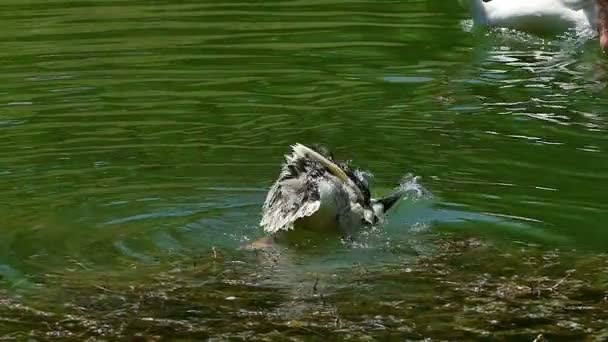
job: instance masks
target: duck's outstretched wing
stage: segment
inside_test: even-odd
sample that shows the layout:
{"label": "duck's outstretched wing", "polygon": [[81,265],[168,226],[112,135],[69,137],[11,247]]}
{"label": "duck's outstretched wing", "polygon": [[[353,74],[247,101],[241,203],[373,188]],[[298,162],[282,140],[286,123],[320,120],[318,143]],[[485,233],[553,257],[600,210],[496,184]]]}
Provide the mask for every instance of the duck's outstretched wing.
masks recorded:
{"label": "duck's outstretched wing", "polygon": [[318,185],[314,180],[322,174],[317,160],[311,160],[310,156],[309,149],[301,145],[297,144],[292,146],[293,152],[291,155],[286,155],[286,161],[283,165],[281,172],[278,179],[269,191],[263,206],[262,211],[263,216],[260,224],[266,232],[271,234],[283,230],[290,230],[294,228],[294,224],[298,219],[310,216],[316,212],[320,206],[320,199]]}
{"label": "duck's outstretched wing", "polygon": [[310,216],[316,212],[320,206],[320,202],[318,190],[306,181],[305,177],[299,177],[275,182],[268,194],[263,207],[263,215],[260,224],[266,232],[272,234],[284,230],[291,230],[298,219]]}

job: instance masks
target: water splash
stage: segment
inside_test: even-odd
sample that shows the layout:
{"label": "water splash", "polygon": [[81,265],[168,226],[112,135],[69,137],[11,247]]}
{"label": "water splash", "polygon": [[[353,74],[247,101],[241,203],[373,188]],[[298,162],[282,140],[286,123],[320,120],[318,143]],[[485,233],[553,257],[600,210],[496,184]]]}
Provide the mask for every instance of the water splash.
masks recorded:
{"label": "water splash", "polygon": [[365,185],[369,187],[369,185],[374,179],[374,174],[367,170],[363,171],[365,170],[356,169],[354,172],[356,177],[361,180],[365,183]]}
{"label": "water splash", "polygon": [[425,200],[432,199],[433,197],[432,193],[428,190],[420,183],[421,177],[409,173],[403,176],[398,187],[398,191],[402,192],[404,199],[407,199],[415,201],[420,200]]}

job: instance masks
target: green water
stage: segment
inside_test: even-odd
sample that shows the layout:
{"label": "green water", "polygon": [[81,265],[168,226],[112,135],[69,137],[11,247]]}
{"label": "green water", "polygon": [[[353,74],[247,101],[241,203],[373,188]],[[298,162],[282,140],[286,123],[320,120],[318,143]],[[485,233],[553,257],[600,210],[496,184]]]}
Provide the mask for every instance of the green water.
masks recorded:
{"label": "green water", "polygon": [[[606,129],[608,59],[599,52],[597,40],[584,41],[573,34],[542,39],[514,32],[472,33],[457,2],[435,0],[387,1],[294,0],[257,2],[4,0],[0,7],[0,134],[0,339],[152,339],[334,339],[533,340],[540,332],[556,340],[608,339],[608,256],[607,204],[608,169]],[[265,193],[279,171],[282,156],[294,142],[326,144],[338,156],[374,173],[374,194],[388,192],[408,173],[421,177],[420,183],[432,196],[408,198],[392,213],[386,226],[358,237],[352,244],[329,241],[262,254],[238,248],[263,234],[257,226]]]}

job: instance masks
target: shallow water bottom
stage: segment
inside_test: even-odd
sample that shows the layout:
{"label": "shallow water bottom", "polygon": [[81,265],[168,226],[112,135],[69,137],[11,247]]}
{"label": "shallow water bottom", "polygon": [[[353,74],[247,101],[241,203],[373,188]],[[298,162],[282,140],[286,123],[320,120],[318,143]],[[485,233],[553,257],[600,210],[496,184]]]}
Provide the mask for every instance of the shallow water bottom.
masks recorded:
{"label": "shallow water bottom", "polygon": [[35,280],[36,285],[26,290],[0,292],[0,340],[47,339],[82,340],[106,340],[129,339],[140,341],[220,339],[241,340],[379,339],[406,340],[501,340],[530,341],[541,338],[552,341],[602,341],[608,339],[608,255],[586,254],[579,251],[552,249],[515,243],[496,243],[444,233],[432,237],[434,252],[419,255],[411,260],[381,265],[354,264],[325,270],[307,268],[303,260],[284,257],[294,250],[279,250],[260,252],[242,251],[229,257],[214,249],[197,258],[163,261],[156,265],[127,265],[119,271],[108,273],[78,271],[50,274]]}

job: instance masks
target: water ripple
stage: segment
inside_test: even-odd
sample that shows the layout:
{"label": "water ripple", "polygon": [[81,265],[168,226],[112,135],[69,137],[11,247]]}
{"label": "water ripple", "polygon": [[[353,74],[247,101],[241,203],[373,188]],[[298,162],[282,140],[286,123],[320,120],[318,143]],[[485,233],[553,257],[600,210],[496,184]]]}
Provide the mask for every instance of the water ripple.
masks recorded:
{"label": "water ripple", "polygon": [[[445,211],[428,209],[424,227],[468,220],[496,224],[486,216],[524,220],[538,231],[592,242],[598,240],[604,200],[598,188],[604,183],[607,145],[604,90],[608,71],[595,51],[574,38],[541,39],[502,32],[479,36],[460,30],[461,13],[453,2],[309,0],[252,2],[138,1],[28,1],[5,0],[0,6],[3,25],[0,53],[3,87],[0,93],[0,132],[0,178],[4,199],[0,212],[7,222],[0,228],[5,238],[0,263],[18,271],[66,266],[67,256],[92,268],[121,258],[151,260],[168,251],[194,250],[213,245],[235,247],[243,236],[256,236],[260,203],[290,144],[323,142],[337,154],[375,173],[379,189],[391,189],[406,171],[423,176],[424,184],[446,205],[461,208],[456,219],[442,221]],[[571,227],[583,227],[584,234],[572,233]]]}

